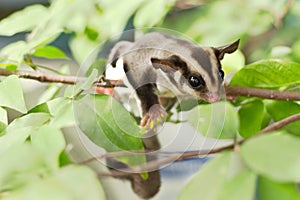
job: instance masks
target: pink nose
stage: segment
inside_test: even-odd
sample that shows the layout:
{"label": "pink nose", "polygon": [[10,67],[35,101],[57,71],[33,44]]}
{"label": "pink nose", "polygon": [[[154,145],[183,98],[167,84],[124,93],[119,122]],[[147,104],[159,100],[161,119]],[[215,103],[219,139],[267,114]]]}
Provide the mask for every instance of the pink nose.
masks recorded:
{"label": "pink nose", "polygon": [[219,101],[220,99],[219,95],[215,93],[210,93],[207,95],[208,97],[207,101],[210,103],[213,103]]}

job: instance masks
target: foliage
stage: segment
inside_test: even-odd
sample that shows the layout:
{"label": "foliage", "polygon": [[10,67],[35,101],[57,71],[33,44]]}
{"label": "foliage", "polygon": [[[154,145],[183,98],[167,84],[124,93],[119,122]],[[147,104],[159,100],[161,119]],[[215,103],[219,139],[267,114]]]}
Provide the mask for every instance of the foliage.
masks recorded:
{"label": "foliage", "polygon": [[264,61],[257,62],[246,66],[241,70],[235,74],[230,83],[230,85],[234,86],[236,85],[241,86],[245,86],[263,88],[278,88],[286,86],[290,86],[294,84],[299,84],[299,78],[300,74],[299,67],[300,69],[300,64],[292,62],[283,61],[269,60],[262,60]]}
{"label": "foliage", "polygon": [[[137,124],[121,104],[112,98],[106,95],[87,95],[80,100],[74,103],[74,110],[76,118],[77,123],[81,130],[96,144],[100,146],[109,152],[120,151],[143,150],[143,145],[141,139],[141,133]],[[125,156],[117,159],[131,166],[144,163],[145,161],[144,156],[130,157],[132,156],[126,157]]]}
{"label": "foliage", "polygon": [[[206,165],[200,170],[186,186],[182,191],[178,199],[199,199],[199,194],[201,194],[202,198],[212,200],[222,200],[220,199],[229,200],[239,199],[242,197],[249,200],[253,199],[255,192],[255,187],[256,175],[243,164],[239,154],[232,153],[227,152],[221,154]],[[232,162],[235,162],[235,165],[232,165]],[[211,187],[215,188],[212,191]]]}
{"label": "foliage", "polygon": [[204,134],[205,136],[224,139],[228,138],[232,138],[236,137],[238,126],[238,117],[235,109],[230,103],[226,102],[217,102],[217,103],[200,106],[194,108],[189,114],[188,120],[193,127],[197,128],[198,132]]}
{"label": "foliage", "polygon": [[[1,83],[3,87],[7,83],[11,84],[5,88],[13,89],[18,98],[13,98],[13,104],[8,104],[4,101],[1,106],[8,107],[15,110],[24,111],[26,114],[13,120],[8,125],[7,120],[1,120],[5,127],[1,132],[0,142],[1,184],[1,199],[38,199],[42,197],[50,199],[55,198],[77,198],[82,199],[87,197],[93,199],[104,199],[104,193],[98,181],[94,172],[85,167],[72,164],[68,158],[64,157],[66,144],[62,133],[60,127],[70,125],[71,107],[68,99],[62,98],[54,99],[27,112],[23,105],[25,105],[23,94],[19,79],[15,76],[10,76]],[[8,115],[2,107],[1,118],[4,119]],[[89,187],[82,187],[81,181],[85,181],[90,184]],[[45,197],[46,191],[48,195]],[[0,90],[5,92],[5,89]],[[64,115],[61,114],[64,110]]]}
{"label": "foliage", "polygon": [[[144,27],[168,28],[187,35],[197,42],[206,45],[218,46],[241,37],[241,51],[225,57],[222,62],[224,70],[231,78],[228,82],[229,86],[251,87],[284,91],[299,91],[300,81],[300,36],[300,2],[280,0],[275,2],[271,0],[219,1],[200,1],[203,3],[170,0],[106,1],[93,0],[89,1],[79,0],[53,0],[49,7],[38,5],[29,6],[7,17],[0,22],[0,35],[9,37],[19,33],[26,33],[26,39],[11,43],[0,50],[0,69],[14,71],[25,68],[36,70],[47,70],[57,75],[70,75],[68,65],[63,65],[59,70],[36,64],[35,58],[68,60],[72,59],[80,65],[85,63],[88,57],[91,61],[85,72],[87,80],[76,85],[65,87],[60,83],[52,83],[31,108],[26,105],[21,81],[15,74],[0,80],[0,199],[39,199],[47,194],[47,199],[105,199],[105,194],[94,172],[85,166],[79,166],[66,159],[65,142],[61,128],[77,125],[93,142],[108,152],[138,150],[143,150],[141,137],[143,133],[130,113],[116,100],[106,95],[93,95],[83,93],[91,88],[98,74],[93,68],[103,72],[103,60],[99,60],[96,55],[102,50],[107,40],[114,39],[127,27],[139,28],[136,33],[147,31]],[[204,136],[222,139],[247,139],[240,147],[240,151],[222,152],[205,165],[180,192],[178,199],[199,199],[200,194],[202,200],[235,199],[252,199],[257,196],[261,199],[300,199],[300,192],[295,185],[300,182],[299,173],[300,121],[292,123],[279,131],[260,136],[254,137],[257,133],[271,123],[276,122],[300,111],[299,102],[278,101],[247,97],[239,97],[233,102],[223,102],[212,104],[202,104],[178,108],[177,112],[189,110],[188,122]],[[62,34],[70,36],[69,45],[71,55],[55,45]],[[123,156],[117,159],[129,166],[145,163],[145,156],[131,158]],[[11,109],[18,113],[18,117],[10,117]],[[294,3],[290,8],[288,2]],[[186,6],[180,7],[180,3]]]}

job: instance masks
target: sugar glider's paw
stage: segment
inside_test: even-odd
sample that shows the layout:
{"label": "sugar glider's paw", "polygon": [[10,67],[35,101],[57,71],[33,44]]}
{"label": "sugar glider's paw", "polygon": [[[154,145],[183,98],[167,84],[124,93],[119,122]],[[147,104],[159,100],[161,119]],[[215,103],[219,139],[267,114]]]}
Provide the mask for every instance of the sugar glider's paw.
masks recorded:
{"label": "sugar glider's paw", "polygon": [[158,125],[163,123],[165,118],[167,118],[168,114],[159,104],[152,105],[147,114],[142,118],[141,122],[141,126],[144,127],[146,127],[146,130],[149,131],[152,129],[155,129]]}

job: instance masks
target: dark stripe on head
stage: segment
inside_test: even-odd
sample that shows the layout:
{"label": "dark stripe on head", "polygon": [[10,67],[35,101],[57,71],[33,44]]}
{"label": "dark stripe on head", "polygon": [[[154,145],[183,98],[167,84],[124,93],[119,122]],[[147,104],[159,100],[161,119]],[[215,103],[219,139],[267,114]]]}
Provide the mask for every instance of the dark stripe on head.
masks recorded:
{"label": "dark stripe on head", "polygon": [[208,55],[208,52],[207,52],[201,48],[197,47],[196,47],[192,49],[192,53],[191,56],[196,60],[199,65],[200,66],[207,72],[209,77],[211,77],[211,82],[212,84],[216,84],[216,81],[214,76],[213,75],[212,66],[211,62],[210,55]]}

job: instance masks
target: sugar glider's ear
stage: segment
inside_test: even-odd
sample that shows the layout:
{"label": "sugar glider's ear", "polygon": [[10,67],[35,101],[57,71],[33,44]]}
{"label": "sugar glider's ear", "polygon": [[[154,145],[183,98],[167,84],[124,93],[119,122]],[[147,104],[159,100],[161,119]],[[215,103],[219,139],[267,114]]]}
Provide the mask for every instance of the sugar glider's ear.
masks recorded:
{"label": "sugar glider's ear", "polygon": [[237,50],[237,49],[239,45],[240,39],[238,39],[238,40],[230,44],[224,46],[216,47],[218,48],[213,48],[215,51],[215,53],[218,59],[221,60],[223,59],[225,53],[230,53],[228,54],[232,53]]}
{"label": "sugar glider's ear", "polygon": [[169,57],[164,59],[155,58],[151,58],[151,62],[154,68],[156,69],[160,69],[164,72],[167,72],[176,71],[185,67],[186,67],[186,63],[182,60],[181,60],[179,56],[175,55],[173,55]]}

